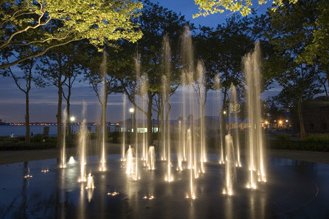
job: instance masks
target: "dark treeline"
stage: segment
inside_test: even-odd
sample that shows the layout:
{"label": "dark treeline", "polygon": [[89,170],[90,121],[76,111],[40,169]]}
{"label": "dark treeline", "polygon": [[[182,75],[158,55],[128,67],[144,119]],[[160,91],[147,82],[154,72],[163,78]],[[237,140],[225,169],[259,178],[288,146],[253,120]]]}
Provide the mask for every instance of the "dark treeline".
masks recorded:
{"label": "dark treeline", "polygon": [[[171,49],[171,61],[170,96],[174,93],[180,84],[181,65],[180,48],[180,37],[186,25],[191,27],[193,35],[194,50],[195,59],[202,59],[206,67],[206,87],[207,91],[214,89],[214,79],[216,75],[220,77],[223,95],[223,106],[227,105],[229,88],[231,84],[235,85],[240,92],[240,101],[243,101],[244,79],[241,61],[243,56],[254,48],[254,42],[259,41],[262,49],[264,90],[271,88],[274,81],[283,88],[278,95],[265,100],[271,112],[288,110],[296,116],[300,134],[302,138],[306,135],[303,121],[302,110],[303,102],[312,99],[317,95],[328,95],[329,62],[328,51],[329,42],[328,37],[329,28],[328,3],[324,0],[299,0],[297,4],[289,5],[288,3],[274,12],[270,11],[263,15],[252,14],[245,17],[233,15],[223,23],[213,28],[201,26],[196,27],[183,16],[161,6],[144,0],[140,16],[130,19],[143,34],[139,40],[125,37],[111,38],[104,37],[106,45],[100,48],[94,45],[92,37],[82,37],[67,41],[63,47],[58,43],[53,45],[57,45],[43,53],[45,45],[33,42],[38,31],[45,31],[48,35],[57,34],[56,30],[61,28],[62,23],[54,21],[44,24],[44,30],[38,29],[33,32],[15,38],[15,42],[9,49],[7,43],[13,33],[10,27],[1,32],[0,38],[1,42],[0,74],[13,79],[18,89],[24,93],[26,101],[26,142],[30,142],[29,120],[29,95],[33,86],[56,86],[58,97],[57,123],[62,124],[62,109],[65,104],[68,116],[70,115],[70,101],[75,83],[88,83],[94,91],[101,104],[100,91],[102,80],[100,72],[100,66],[103,56],[103,50],[107,53],[106,72],[106,94],[119,93],[125,93],[132,104],[138,107],[135,102],[136,71],[135,66],[136,57],[140,54],[141,74],[148,75],[149,87],[147,92],[148,104],[146,113],[148,120],[148,131],[152,131],[152,118],[159,116],[161,105],[161,76],[163,72],[163,51],[162,44],[164,35],[169,38]],[[13,57],[29,57],[13,63]],[[58,129],[58,139],[63,133],[59,124]],[[0,18],[5,20],[3,13]]]}

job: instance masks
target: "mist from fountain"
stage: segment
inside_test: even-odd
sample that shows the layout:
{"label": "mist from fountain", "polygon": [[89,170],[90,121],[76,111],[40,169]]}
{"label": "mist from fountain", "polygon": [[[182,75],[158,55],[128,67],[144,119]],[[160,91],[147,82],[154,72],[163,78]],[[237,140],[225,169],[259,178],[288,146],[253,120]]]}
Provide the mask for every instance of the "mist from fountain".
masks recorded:
{"label": "mist from fountain", "polygon": [[85,118],[86,112],[86,104],[87,103],[83,102],[83,109],[82,111],[83,119],[81,123],[80,122],[79,139],[78,152],[79,156],[80,168],[80,176],[78,180],[78,182],[86,182],[86,167],[87,161],[86,156],[87,138],[88,132],[87,127],[87,123]]}
{"label": "mist from fountain", "polygon": [[103,172],[107,170],[106,161],[106,138],[107,134],[106,125],[106,119],[107,99],[107,84],[106,80],[107,68],[107,55],[105,51],[103,53],[103,57],[102,62],[100,66],[100,70],[102,78],[102,86],[101,105],[101,151],[99,165],[99,171]]}
{"label": "mist from fountain", "polygon": [[65,168],[67,167],[66,160],[67,159],[66,154],[66,137],[67,131],[66,131],[68,119],[66,107],[63,112],[62,121],[62,144],[60,159],[60,163],[59,168]]}
{"label": "mist from fountain", "polygon": [[261,125],[261,115],[260,88],[261,84],[260,75],[260,47],[259,43],[256,43],[255,48],[253,52],[246,55],[243,60],[244,64],[244,68],[246,79],[247,108],[248,122],[248,129],[247,142],[249,150],[249,158],[248,163],[249,175],[249,179],[247,184],[247,188],[256,189],[257,185],[256,174],[258,174],[258,182],[266,182],[265,161],[264,156],[265,150],[263,138],[263,131]]}

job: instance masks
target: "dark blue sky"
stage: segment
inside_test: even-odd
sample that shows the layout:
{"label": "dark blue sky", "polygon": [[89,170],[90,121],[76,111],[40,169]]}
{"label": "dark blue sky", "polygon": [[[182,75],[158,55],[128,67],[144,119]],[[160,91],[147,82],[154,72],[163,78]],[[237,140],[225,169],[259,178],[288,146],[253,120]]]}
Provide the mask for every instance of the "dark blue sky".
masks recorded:
{"label": "dark blue sky", "polygon": [[[0,77],[0,119],[10,122],[24,121],[25,109],[25,104],[24,93],[18,90],[12,78],[6,78]],[[31,102],[30,107],[31,121],[56,121],[57,92],[55,87],[39,88],[34,87],[31,92]],[[186,19],[190,20],[197,25],[204,25],[214,27],[223,22],[233,14],[231,13],[219,14],[211,15],[207,17],[201,17],[196,19],[192,19],[192,14],[197,12],[197,6],[195,6],[193,0],[161,0],[157,1],[153,0],[153,2],[159,2],[159,4],[185,16]],[[73,90],[72,99],[72,113],[78,117],[80,116],[82,101],[85,100],[88,106],[87,111],[87,115],[88,121],[94,121],[98,120],[99,112],[99,103],[91,88],[84,84],[76,84]],[[120,121],[122,117],[122,99],[121,95],[110,95],[109,100],[108,115],[109,121],[113,122]],[[213,114],[211,94],[208,98],[210,103],[207,111],[208,115]],[[258,12],[261,13],[265,11],[267,6],[262,6],[258,8]],[[178,97],[174,97],[172,102],[177,102]],[[273,91],[269,91],[268,93],[276,92],[275,88]]]}

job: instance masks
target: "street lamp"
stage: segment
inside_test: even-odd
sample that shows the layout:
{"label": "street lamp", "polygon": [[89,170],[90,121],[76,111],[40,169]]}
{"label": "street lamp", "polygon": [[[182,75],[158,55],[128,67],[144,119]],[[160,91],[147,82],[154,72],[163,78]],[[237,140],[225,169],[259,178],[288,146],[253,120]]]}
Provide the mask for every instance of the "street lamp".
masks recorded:
{"label": "street lamp", "polygon": [[131,133],[133,129],[133,115],[135,111],[135,110],[132,106],[130,109],[129,107],[129,112],[131,115]]}
{"label": "street lamp", "polygon": [[69,134],[70,136],[73,132],[73,128],[71,123],[74,123],[76,121],[76,117],[74,116],[70,116],[69,121],[70,119],[70,123],[67,125],[69,125],[68,130],[69,128]]}
{"label": "street lamp", "polygon": [[70,122],[75,122],[76,121],[76,117],[75,116],[71,116],[70,118]]}

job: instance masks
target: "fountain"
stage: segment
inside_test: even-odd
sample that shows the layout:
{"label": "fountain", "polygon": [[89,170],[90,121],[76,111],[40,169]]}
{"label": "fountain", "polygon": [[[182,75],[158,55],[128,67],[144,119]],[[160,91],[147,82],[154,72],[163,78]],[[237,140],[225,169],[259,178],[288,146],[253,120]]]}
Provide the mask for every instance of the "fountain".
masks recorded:
{"label": "fountain", "polygon": [[263,131],[261,125],[261,116],[260,89],[261,84],[260,79],[260,48],[259,43],[256,43],[254,52],[250,53],[245,56],[243,60],[244,64],[244,68],[246,79],[247,108],[248,120],[248,129],[247,142],[249,150],[249,158],[248,162],[249,176],[249,180],[247,184],[247,188],[257,189],[256,174],[258,174],[258,182],[266,182],[265,161],[264,156],[264,152]]}
{"label": "fountain", "polygon": [[205,84],[205,78],[204,74],[205,72],[205,68],[203,62],[199,61],[198,60],[197,69],[197,73],[198,77],[197,84],[197,90],[199,102],[199,116],[200,114],[199,123],[199,129],[200,159],[200,171],[201,173],[205,173],[205,168],[204,166],[207,161],[206,144],[205,133],[206,135],[205,128],[205,101],[206,103],[205,96],[205,91],[206,93]]}
{"label": "fountain", "polygon": [[[176,170],[178,171],[182,171],[183,169],[183,165],[185,149],[185,138],[183,142],[183,134],[184,132],[182,128],[182,122],[180,119],[178,122],[178,140],[176,156],[177,156],[177,166]],[[184,146],[183,144],[184,141]]]}
{"label": "fountain", "polygon": [[[194,177],[193,173],[194,173],[192,166],[189,170],[189,191],[186,196],[186,198],[193,199],[193,200],[197,198],[196,197],[194,186]],[[187,142],[189,154],[189,160],[192,160],[193,156],[192,151],[192,140],[191,131],[189,128],[187,131]]]}
{"label": "fountain", "polygon": [[226,148],[225,153],[226,151],[225,160],[225,181],[224,185],[223,194],[230,196],[234,195],[233,194],[233,179],[234,179],[233,175],[234,167],[235,167],[234,162],[234,157],[233,140],[231,135],[229,134],[228,133],[225,137],[225,144]]}
{"label": "fountain", "polygon": [[234,133],[233,144],[234,145],[236,153],[235,157],[236,157],[235,167],[242,167],[240,155],[240,146],[239,127],[239,121],[238,114],[240,111],[240,107],[239,103],[238,105],[236,88],[232,83],[230,89],[231,91],[230,103],[229,108],[229,117],[230,127],[229,131],[232,132],[233,129]]}
{"label": "fountain", "polygon": [[[218,110],[219,119],[218,123],[219,123],[219,160],[219,164],[223,164],[225,163],[224,156],[224,138],[223,121],[222,123],[223,117],[223,113],[222,115],[223,109],[223,105],[221,105],[221,106]],[[214,86],[216,98],[216,102],[221,103],[222,101],[221,89],[220,84],[220,79],[219,75],[216,75],[214,78]]]}
{"label": "fountain", "polygon": [[107,84],[106,80],[107,68],[107,56],[105,50],[103,53],[103,57],[102,62],[100,66],[100,71],[102,78],[102,82],[101,109],[101,123],[100,121],[101,127],[101,151],[99,165],[99,171],[103,172],[107,170],[106,163],[106,138],[107,134],[106,125],[106,119],[107,99]]}
{"label": "fountain", "polygon": [[79,138],[78,151],[79,155],[80,167],[80,176],[78,180],[78,182],[86,182],[86,166],[87,162],[86,155],[87,137],[88,133],[86,121],[85,116],[86,107],[86,103],[84,101],[83,104],[83,108],[82,112],[83,116],[84,119],[82,121],[80,125]]}
{"label": "fountain", "polygon": [[77,162],[76,161],[73,156],[70,156],[70,157],[67,164],[69,165],[73,165]]}
{"label": "fountain", "polygon": [[95,188],[94,183],[94,179],[91,173],[89,173],[87,178],[87,182],[86,189],[94,189]]}
{"label": "fountain", "polygon": [[162,123],[161,121],[162,127],[161,133],[162,137],[163,153],[164,154],[163,159],[167,161],[167,172],[165,177],[165,181],[171,182],[175,179],[172,174],[171,151],[171,145],[170,122],[170,105],[169,101],[170,101],[169,95],[170,89],[170,85],[171,63],[171,51],[169,43],[169,39],[166,35],[163,40],[163,69],[164,73],[161,78],[162,86],[161,98],[162,100]]}
{"label": "fountain", "polygon": [[[147,92],[148,88],[148,79],[146,75],[141,75],[140,55],[138,53],[135,62],[136,75],[135,100],[136,106],[134,127],[135,141],[135,165],[134,176],[133,178],[135,181],[140,179],[139,168],[139,156],[144,162],[144,167],[147,162],[147,149],[148,145],[147,138],[148,140],[147,131],[145,134],[146,124],[146,118],[145,114],[147,106],[148,98]],[[139,130],[138,126],[141,126],[141,134],[138,134]],[[141,156],[139,155],[140,151],[140,147],[141,145],[142,152]]]}
{"label": "fountain", "polygon": [[150,146],[149,148],[148,155],[148,169],[151,170],[155,170],[155,165],[156,159],[155,148],[154,146]]}
{"label": "fountain", "polygon": [[134,169],[134,161],[133,152],[131,147],[129,144],[129,147],[128,147],[125,160],[126,160],[126,174],[131,177],[132,175],[133,177]]}
{"label": "fountain", "polygon": [[66,133],[67,135],[66,130],[68,118],[67,113],[66,107],[63,112],[62,121],[62,146],[60,154],[60,163],[59,167],[62,168],[66,168]]}
{"label": "fountain", "polygon": [[122,133],[122,137],[121,154],[121,161],[125,161],[126,141],[127,124],[126,123],[126,105],[127,100],[126,100],[127,98],[125,94],[123,94],[123,104],[122,117],[122,121],[123,123],[121,129]]}
{"label": "fountain", "polygon": [[87,179],[87,184],[85,188],[87,190],[87,194],[88,202],[91,202],[93,195],[93,191],[95,188],[93,175],[92,177],[91,173],[89,173]]}

